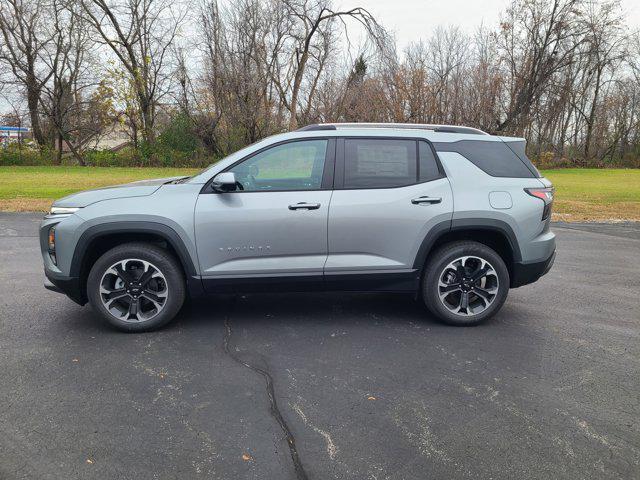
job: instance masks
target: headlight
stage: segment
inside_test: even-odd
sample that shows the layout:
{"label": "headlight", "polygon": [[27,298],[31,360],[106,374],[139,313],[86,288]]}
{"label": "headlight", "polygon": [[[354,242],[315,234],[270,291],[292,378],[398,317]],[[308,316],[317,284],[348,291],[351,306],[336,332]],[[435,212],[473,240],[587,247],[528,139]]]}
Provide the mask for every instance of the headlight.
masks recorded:
{"label": "headlight", "polygon": [[50,212],[48,212],[52,215],[63,214],[70,214],[74,213],[80,209],[79,207],[51,207]]}

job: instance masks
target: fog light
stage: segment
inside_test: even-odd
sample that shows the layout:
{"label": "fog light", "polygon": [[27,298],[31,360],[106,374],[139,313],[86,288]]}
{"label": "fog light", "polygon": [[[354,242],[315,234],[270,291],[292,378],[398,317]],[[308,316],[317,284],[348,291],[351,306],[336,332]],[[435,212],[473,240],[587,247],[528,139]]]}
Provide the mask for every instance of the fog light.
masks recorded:
{"label": "fog light", "polygon": [[55,226],[53,226],[49,229],[48,238],[48,247],[50,252],[54,252],[55,250]]}

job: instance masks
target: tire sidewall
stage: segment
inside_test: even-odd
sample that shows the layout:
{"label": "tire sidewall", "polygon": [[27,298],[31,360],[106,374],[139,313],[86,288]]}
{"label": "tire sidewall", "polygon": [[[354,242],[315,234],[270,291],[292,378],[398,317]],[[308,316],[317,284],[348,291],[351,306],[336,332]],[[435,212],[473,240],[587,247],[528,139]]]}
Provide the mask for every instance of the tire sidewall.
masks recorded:
{"label": "tire sidewall", "polygon": [[[184,275],[179,265],[169,252],[153,245],[143,244],[126,244],[114,248],[101,256],[92,267],[87,280],[87,296],[93,310],[97,312],[104,321],[119,330],[129,332],[141,332],[156,329],[164,325],[173,319],[183,305],[185,297],[185,288]],[[161,271],[167,283],[168,295],[165,306],[159,314],[148,320],[140,322],[126,322],[116,318],[104,307],[99,292],[101,280],[106,270],[119,261],[132,258],[148,261]]]}
{"label": "tire sidewall", "polygon": [[[427,307],[434,315],[447,324],[459,326],[468,326],[479,325],[487,320],[500,310],[506,299],[508,294],[510,282],[509,272],[502,258],[491,248],[478,242],[466,241],[443,246],[434,253],[425,271],[422,288],[423,298]],[[438,287],[439,278],[444,269],[449,263],[463,256],[476,256],[489,262],[494,268],[498,277],[499,287],[497,295],[492,304],[484,311],[476,315],[469,317],[457,315],[449,311],[440,301]]]}

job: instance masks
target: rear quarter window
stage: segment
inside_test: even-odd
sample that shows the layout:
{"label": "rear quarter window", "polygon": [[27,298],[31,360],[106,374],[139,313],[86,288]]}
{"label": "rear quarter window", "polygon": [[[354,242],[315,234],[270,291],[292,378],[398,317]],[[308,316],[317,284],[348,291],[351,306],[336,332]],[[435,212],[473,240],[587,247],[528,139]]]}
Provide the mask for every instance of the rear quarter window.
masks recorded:
{"label": "rear quarter window", "polygon": [[437,152],[455,152],[460,154],[486,173],[495,177],[526,178],[534,178],[537,176],[508,145],[501,141],[485,141],[464,140],[460,141],[447,143],[443,142],[433,143]]}
{"label": "rear quarter window", "polygon": [[419,175],[418,182],[425,182],[444,177],[439,167],[432,149],[428,143],[424,141],[419,141]]}

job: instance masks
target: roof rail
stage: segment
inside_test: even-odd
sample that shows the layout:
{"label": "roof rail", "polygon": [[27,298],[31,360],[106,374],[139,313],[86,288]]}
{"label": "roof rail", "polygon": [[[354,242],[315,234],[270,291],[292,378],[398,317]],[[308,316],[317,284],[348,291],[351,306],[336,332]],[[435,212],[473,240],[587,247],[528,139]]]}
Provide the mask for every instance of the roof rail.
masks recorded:
{"label": "roof rail", "polygon": [[329,123],[327,124],[312,124],[299,129],[296,131],[312,131],[365,128],[366,129],[372,128],[389,129],[411,129],[428,130],[441,133],[456,133],[463,134],[490,135],[479,129],[470,127],[449,125],[422,124],[402,123]]}
{"label": "roof rail", "polygon": [[312,124],[305,126],[298,129],[295,131],[314,131],[331,130],[335,130],[337,129],[335,125],[331,124]]}

